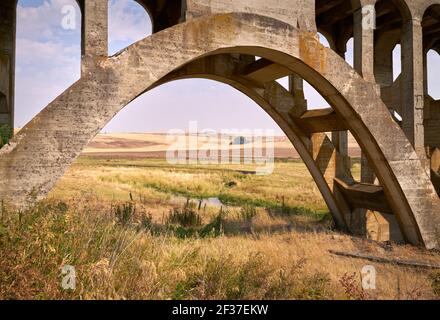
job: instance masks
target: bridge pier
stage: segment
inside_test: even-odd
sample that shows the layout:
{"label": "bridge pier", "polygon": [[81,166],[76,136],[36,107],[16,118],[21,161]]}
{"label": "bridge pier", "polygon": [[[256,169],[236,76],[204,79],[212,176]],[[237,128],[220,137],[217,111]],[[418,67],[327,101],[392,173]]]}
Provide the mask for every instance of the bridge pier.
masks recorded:
{"label": "bridge pier", "polygon": [[15,65],[15,52],[16,18],[16,0],[3,0],[0,9],[0,126],[7,125],[13,128],[14,124],[14,109]]}
{"label": "bridge pier", "polygon": [[302,113],[306,111],[307,109],[307,100],[305,99],[304,90],[304,80],[296,74],[292,74],[290,75],[289,76],[289,90],[292,95],[293,95],[295,103],[295,112]]}
{"label": "bridge pier", "polygon": [[82,61],[81,72],[83,76],[92,70],[96,68],[100,61],[104,61],[108,56],[108,0],[84,0],[83,8],[82,49]]}
{"label": "bridge pier", "polygon": [[[374,16],[370,22],[374,23],[369,28],[365,25],[363,9],[367,6],[374,6],[377,0],[362,0],[360,3],[360,7],[354,13],[353,31],[354,43],[354,68],[367,82],[375,83],[374,66],[374,31],[375,25]],[[375,180],[375,175],[363,151],[361,154],[361,182],[374,184]]]}
{"label": "bridge pier", "polygon": [[421,160],[425,162],[424,164],[428,169],[426,158],[424,127],[424,92],[423,35],[421,21],[416,18],[405,20],[402,30],[401,48],[402,56],[402,78],[400,83],[401,89],[402,125],[403,130],[414,147]]}

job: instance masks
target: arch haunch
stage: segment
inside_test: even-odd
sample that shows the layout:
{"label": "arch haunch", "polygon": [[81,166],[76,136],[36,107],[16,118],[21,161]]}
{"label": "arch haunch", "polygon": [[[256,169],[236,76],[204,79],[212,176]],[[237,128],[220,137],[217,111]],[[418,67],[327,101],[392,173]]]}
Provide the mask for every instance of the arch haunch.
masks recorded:
{"label": "arch haunch", "polygon": [[430,248],[439,248],[440,202],[427,173],[414,149],[400,128],[392,119],[386,107],[378,96],[374,85],[365,81],[333,51],[322,46],[314,34],[301,31],[285,23],[267,17],[250,14],[232,13],[209,16],[187,22],[162,31],[140,41],[113,57],[99,61],[94,72],[89,72],[51,103],[15,136],[10,145],[0,150],[0,172],[3,178],[0,184],[0,198],[13,205],[19,206],[35,199],[42,199],[50,190],[91,139],[126,105],[148,89],[158,84],[164,76],[192,61],[211,55],[225,53],[238,53],[259,56],[275,62],[291,70],[307,81],[324,96],[361,145],[381,184],[406,240],[412,243]]}

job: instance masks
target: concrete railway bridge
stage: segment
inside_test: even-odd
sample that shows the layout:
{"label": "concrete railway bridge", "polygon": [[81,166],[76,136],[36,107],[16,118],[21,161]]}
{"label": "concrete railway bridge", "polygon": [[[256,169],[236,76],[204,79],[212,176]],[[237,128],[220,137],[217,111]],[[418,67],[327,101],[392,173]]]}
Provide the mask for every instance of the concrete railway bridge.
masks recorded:
{"label": "concrete railway bridge", "polygon": [[[440,53],[440,0],[147,0],[137,0],[150,14],[153,25],[153,34],[112,56],[108,56],[108,0],[77,0],[82,13],[82,61],[81,78],[53,101],[20,131],[0,152],[0,198],[11,207],[24,207],[36,200],[44,198],[84,148],[118,112],[137,97],[163,83],[185,78],[206,78],[226,83],[250,97],[269,114],[284,131],[300,154],[321,192],[338,228],[356,234],[367,235],[378,240],[399,240],[431,249],[440,249],[440,103],[429,96],[427,88],[427,52],[432,49]],[[0,4],[0,123],[13,125],[14,107],[14,79],[16,0],[2,0]],[[355,181],[350,172],[347,142],[348,130],[352,133],[362,150],[362,181]],[[311,84],[326,100],[332,108],[309,111],[303,91],[303,80]],[[392,50],[398,43],[402,47],[402,73],[397,79],[393,78]],[[354,69],[344,59],[349,38],[354,38]],[[375,29],[364,23],[370,9],[375,8]],[[327,38],[331,48],[325,47],[319,42],[318,31]],[[289,90],[280,85],[276,80],[289,76]]]}

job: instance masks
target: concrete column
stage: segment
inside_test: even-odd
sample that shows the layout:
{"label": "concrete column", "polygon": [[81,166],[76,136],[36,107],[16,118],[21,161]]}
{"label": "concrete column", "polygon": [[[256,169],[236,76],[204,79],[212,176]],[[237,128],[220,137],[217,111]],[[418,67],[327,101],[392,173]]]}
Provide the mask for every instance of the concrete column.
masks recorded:
{"label": "concrete column", "polygon": [[[366,80],[372,83],[375,83],[374,67],[374,33],[375,21],[367,21],[370,23],[364,23],[364,19],[372,19],[376,17],[364,17],[364,11],[368,14],[372,14],[368,10],[364,10],[364,6],[374,6],[376,1],[364,1],[362,7],[355,11],[354,16],[354,69]],[[368,164],[368,160],[362,151],[361,160],[361,182],[368,183],[374,183],[375,177],[374,172]]]}
{"label": "concrete column", "polygon": [[375,184],[376,180],[376,178],[375,174],[373,170],[369,164],[368,160],[363,151],[361,154],[361,182],[364,183],[371,184]]}
{"label": "concrete column", "polygon": [[84,0],[83,14],[82,47],[83,45],[82,68],[82,75],[95,68],[100,59],[107,58],[108,56],[108,0]]}
{"label": "concrete column", "polygon": [[382,88],[384,88],[392,86],[394,81],[393,76],[393,53],[392,51],[394,47],[392,44],[388,46],[387,40],[388,36],[384,35],[379,39],[377,39],[374,55],[375,73],[375,79],[377,84]]}
{"label": "concrete column", "polygon": [[289,90],[292,94],[294,97],[295,104],[295,108],[301,111],[297,111],[299,112],[303,112],[307,111],[307,102],[305,98],[304,91],[304,80],[296,74],[293,74],[289,76]]}
{"label": "concrete column", "polygon": [[403,121],[402,126],[405,133],[410,141],[413,145],[421,159],[426,159],[426,154],[424,146],[424,78],[423,53],[423,34],[420,20],[413,19],[404,23],[402,34],[402,68],[401,97],[402,115]]}
{"label": "concrete column", "polygon": [[14,125],[14,103],[15,69],[15,49],[16,27],[16,0],[3,0],[0,4],[0,125],[8,124],[12,129]]}
{"label": "concrete column", "polygon": [[[335,177],[340,178],[344,178],[347,171],[351,169],[351,162],[348,156],[348,131],[340,131],[336,132],[331,132],[331,140],[336,150],[339,154],[339,157],[336,158],[336,168]],[[341,51],[340,49],[334,48],[333,49],[345,60],[345,51]]]}
{"label": "concrete column", "polygon": [[312,149],[312,155],[314,160],[330,187],[332,190],[334,187],[334,179],[337,173],[337,158],[336,150],[333,143],[330,141],[325,133],[315,133],[311,135]]}

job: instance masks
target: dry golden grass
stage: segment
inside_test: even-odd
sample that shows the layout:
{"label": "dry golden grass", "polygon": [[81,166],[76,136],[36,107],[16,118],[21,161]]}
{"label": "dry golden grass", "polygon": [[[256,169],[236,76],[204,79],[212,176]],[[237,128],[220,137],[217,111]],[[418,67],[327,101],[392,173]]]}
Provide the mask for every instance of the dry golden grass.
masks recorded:
{"label": "dry golden grass", "polygon": [[[325,223],[310,225],[302,221],[292,222],[288,228],[271,228],[286,222],[282,217],[273,219],[261,211],[249,221],[241,220],[233,214],[225,216],[225,234],[211,237],[190,237],[185,239],[163,229],[142,226],[141,219],[144,210],[138,208],[128,224],[122,224],[114,215],[111,208],[94,199],[80,198],[67,203],[46,202],[23,214],[9,213],[3,215],[0,235],[0,299],[261,299],[437,299],[433,278],[440,275],[429,271],[381,264],[373,264],[377,269],[377,290],[364,292],[360,288],[360,270],[368,261],[341,258],[330,254],[329,249],[354,251],[361,250],[375,255],[417,259],[439,263],[440,259],[438,255],[407,246],[395,247],[392,253],[386,253],[378,244],[338,234],[329,230]],[[60,270],[65,265],[74,265],[77,272],[77,289],[68,293],[62,289]],[[244,231],[248,226],[250,231],[227,235],[228,223],[242,224]]]}
{"label": "dry golden grass", "polygon": [[[243,171],[252,171],[256,168],[248,165],[198,166],[180,165],[169,165],[165,160],[147,159],[128,159],[110,160],[103,158],[96,158],[84,157],[75,163],[64,176],[50,196],[56,199],[67,199],[75,195],[84,194],[93,194],[106,201],[129,200],[129,192],[137,199],[141,199],[151,204],[161,204],[168,203],[170,199],[177,195],[186,196],[194,198],[211,198],[216,197],[233,204],[241,205],[246,203],[265,207],[275,207],[283,204],[293,210],[303,208],[320,213],[327,213],[327,208],[313,180],[302,162],[295,160],[276,162],[273,174],[266,176],[259,176],[251,174],[243,174]],[[354,171],[359,171],[356,165]],[[229,187],[230,182],[235,185]]]}
{"label": "dry golden grass", "polygon": [[[164,160],[122,158],[114,160],[103,158],[82,157],[69,170],[46,201],[25,212],[1,212],[0,229],[0,299],[317,299],[438,299],[440,292],[440,274],[433,271],[338,257],[329,253],[330,249],[404,259],[425,261],[440,264],[439,253],[425,251],[409,246],[393,246],[393,251],[387,251],[379,244],[334,232],[324,203],[312,179],[302,163],[297,161],[277,161],[274,173],[268,177],[242,173],[254,169],[248,166],[170,166]],[[219,214],[220,208],[213,206],[194,210],[200,217],[202,226],[196,228],[167,224],[169,211],[181,208],[186,196],[196,198],[216,197],[234,204]],[[371,264],[377,268],[377,290],[363,291],[360,284],[362,267]],[[77,289],[70,292],[62,290],[60,270],[65,265],[75,266],[77,273]],[[124,218],[114,212],[128,201],[136,207]],[[214,232],[203,234],[200,230],[211,225]],[[355,165],[352,172],[359,175],[359,166]]]}

